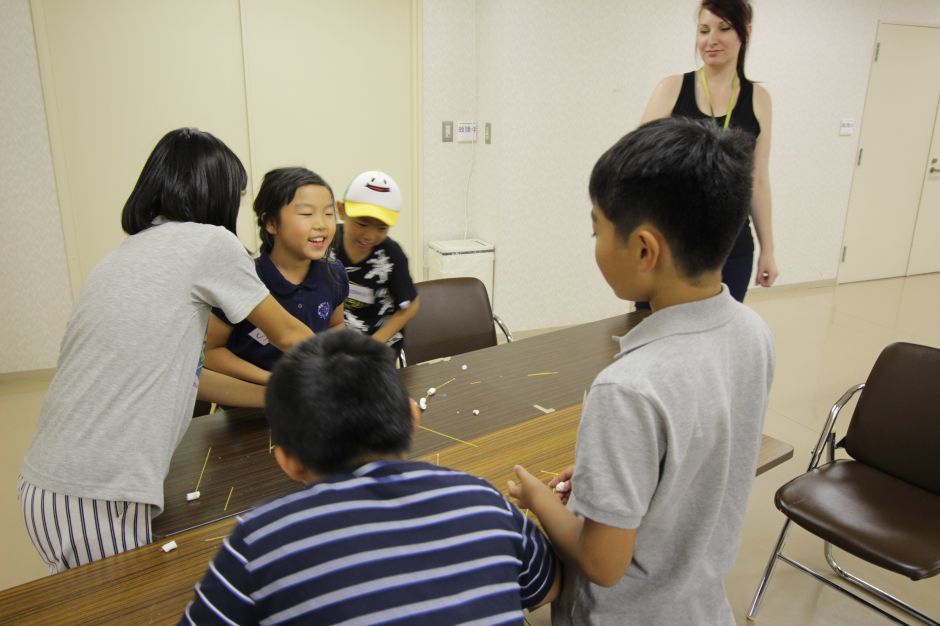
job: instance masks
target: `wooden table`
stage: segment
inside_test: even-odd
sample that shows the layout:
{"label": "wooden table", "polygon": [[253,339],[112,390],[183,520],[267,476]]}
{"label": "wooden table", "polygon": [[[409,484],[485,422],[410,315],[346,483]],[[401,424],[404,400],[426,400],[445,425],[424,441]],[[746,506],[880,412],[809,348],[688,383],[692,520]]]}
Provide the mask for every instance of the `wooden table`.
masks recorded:
{"label": "wooden table", "polygon": [[[633,316],[611,319],[460,356],[446,362],[407,368],[401,372],[410,390],[419,396],[431,386],[439,387],[422,419],[430,427],[464,440],[463,444],[422,430],[415,441],[411,456],[482,476],[503,490],[516,462],[547,479],[572,463],[583,394],[598,371],[611,359],[617,347],[609,336],[623,333],[640,318]],[[234,493],[255,490],[270,498],[265,489],[286,490],[297,488],[273,470],[263,418],[256,412],[241,411],[219,416],[202,423],[198,417],[183,442],[199,457],[193,463],[183,450],[177,453],[167,485],[167,515],[180,508],[173,524],[192,529],[182,530],[167,523],[179,548],[167,554],[159,549],[163,541],[72,570],[0,592],[0,623],[72,624],[77,623],[176,623],[194,588],[234,521],[231,517],[216,519],[232,482],[237,485],[225,516],[243,507]],[[792,446],[764,435],[756,473],[760,474],[792,457]],[[206,455],[210,442],[216,459],[214,474],[208,465],[200,488],[204,493],[197,508],[177,507],[175,498],[190,490]],[[544,376],[527,375],[552,371],[560,373]],[[545,414],[533,404],[555,411]],[[478,417],[471,414],[473,407],[482,411]]]}
{"label": "wooden table", "polygon": [[[412,397],[424,396],[431,386],[439,390],[428,401],[428,410],[422,413],[422,427],[414,439],[411,456],[419,456],[438,451],[454,443],[453,437],[465,441],[543,415],[543,410],[558,409],[580,404],[593,379],[613,358],[620,348],[612,337],[623,335],[649,313],[645,312],[619,316],[461,355],[444,361],[404,368],[400,372]],[[279,469],[270,452],[269,432],[262,411],[241,409],[195,418],[174,454],[164,486],[165,511],[152,522],[155,536],[164,537],[242,512],[265,499],[282,495],[296,487]],[[187,503],[185,494],[195,490],[198,482],[201,499]]]}
{"label": "wooden table", "polygon": [[[226,518],[174,535],[179,549],[169,553],[162,552],[159,542],[69,571],[0,592],[0,624],[18,624],[31,623],[49,625],[93,622],[97,624],[174,624],[193,595],[193,586],[200,578],[234,523],[234,518]],[[573,463],[573,444],[581,407],[577,405],[510,426],[503,430],[469,440],[474,446],[455,444],[417,458],[461,469],[486,478],[504,491],[513,463],[519,463],[548,480],[551,472],[556,472]],[[758,475],[792,457],[793,447],[764,435],[757,470]]]}

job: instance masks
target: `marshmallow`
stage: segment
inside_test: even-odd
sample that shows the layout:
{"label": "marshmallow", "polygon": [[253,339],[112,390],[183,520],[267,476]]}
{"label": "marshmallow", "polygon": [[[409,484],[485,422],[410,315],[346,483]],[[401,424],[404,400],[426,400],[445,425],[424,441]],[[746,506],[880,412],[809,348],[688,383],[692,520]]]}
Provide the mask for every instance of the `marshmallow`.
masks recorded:
{"label": "marshmallow", "polygon": [[473,409],[472,413],[476,416],[480,414],[480,410],[478,409]]}
{"label": "marshmallow", "polygon": [[201,495],[200,491],[194,491],[186,494],[186,499],[187,501],[191,501],[199,499]]}
{"label": "marshmallow", "polygon": [[429,396],[434,396],[437,391],[438,390],[434,387],[430,387],[427,392],[428,397]]}
{"label": "marshmallow", "polygon": [[465,364],[464,363],[461,367],[461,370],[466,371],[468,368],[469,367]]}
{"label": "marshmallow", "polygon": [[424,411],[426,410],[428,405],[426,397],[421,397],[418,402],[418,404],[421,410]]}
{"label": "marshmallow", "polygon": [[174,541],[170,541],[162,546],[162,550],[166,553],[167,553],[174,550],[178,547],[176,542]]}
{"label": "marshmallow", "polygon": [[570,482],[562,481],[557,483],[555,487],[555,491],[559,493],[564,493],[570,491]]}

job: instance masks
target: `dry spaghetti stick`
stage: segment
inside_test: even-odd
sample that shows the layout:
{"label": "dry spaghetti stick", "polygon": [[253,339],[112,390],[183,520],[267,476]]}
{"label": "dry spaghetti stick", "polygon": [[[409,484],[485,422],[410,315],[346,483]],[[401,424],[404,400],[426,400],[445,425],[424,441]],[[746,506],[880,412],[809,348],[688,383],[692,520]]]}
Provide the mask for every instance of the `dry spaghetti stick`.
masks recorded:
{"label": "dry spaghetti stick", "polygon": [[271,454],[273,449],[272,436],[270,429],[269,430],[269,454]]}
{"label": "dry spaghetti stick", "polygon": [[426,427],[422,425],[419,425],[419,428],[458,442],[475,447],[479,447],[478,445],[440,432]]}
{"label": "dry spaghetti stick", "polygon": [[225,536],[221,536],[208,538],[204,539],[204,542],[214,541],[217,540],[224,539],[228,536],[226,534]]}
{"label": "dry spaghetti stick", "polygon": [[480,384],[482,381],[477,380],[479,381],[475,381],[468,383],[471,385]]}
{"label": "dry spaghetti stick", "polygon": [[455,377],[450,379],[444,383],[438,386],[437,387],[436,389],[438,390],[442,388],[448,384],[454,381],[456,379]]}
{"label": "dry spaghetti stick", "polygon": [[558,374],[558,372],[541,372],[537,373],[531,373],[526,376],[530,377],[545,376],[554,375]]}
{"label": "dry spaghetti stick", "polygon": [[558,475],[558,473],[544,470],[540,470],[540,472],[547,474],[554,476],[553,477]]}
{"label": "dry spaghetti stick", "polygon": [[199,487],[205,471],[209,457],[211,453],[211,445],[207,452],[206,457],[195,488],[194,491],[199,491]]}
{"label": "dry spaghetti stick", "polygon": [[227,511],[232,494],[234,490],[234,486],[232,486],[229,493],[223,510]]}

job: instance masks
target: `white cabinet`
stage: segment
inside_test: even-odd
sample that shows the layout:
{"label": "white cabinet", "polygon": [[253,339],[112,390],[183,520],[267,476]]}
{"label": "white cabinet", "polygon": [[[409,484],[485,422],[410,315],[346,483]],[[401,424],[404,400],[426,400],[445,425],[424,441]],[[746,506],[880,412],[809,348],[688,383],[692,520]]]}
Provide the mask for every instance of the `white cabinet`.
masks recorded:
{"label": "white cabinet", "polygon": [[495,252],[493,245],[480,239],[464,239],[460,240],[435,241],[429,242],[428,259],[428,279],[433,279],[464,276],[477,278],[484,283],[492,306],[494,299],[494,274]]}

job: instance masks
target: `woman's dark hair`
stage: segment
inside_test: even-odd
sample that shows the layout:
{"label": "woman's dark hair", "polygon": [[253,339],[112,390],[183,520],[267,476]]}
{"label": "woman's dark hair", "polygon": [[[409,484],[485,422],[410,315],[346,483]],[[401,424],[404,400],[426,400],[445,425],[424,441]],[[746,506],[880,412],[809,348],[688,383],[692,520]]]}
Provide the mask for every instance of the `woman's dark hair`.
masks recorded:
{"label": "woman's dark hair", "polygon": [[[272,170],[265,174],[261,185],[253,204],[253,208],[257,218],[262,250],[266,253],[270,253],[274,244],[274,236],[267,232],[266,225],[270,222],[280,224],[280,210],[292,201],[297,190],[301,187],[307,185],[316,185],[325,187],[330,193],[331,199],[335,199],[332,189],[322,177],[308,169],[300,167],[287,167]],[[329,258],[333,245],[332,241],[325,257]]]}
{"label": "woman's dark hair", "polygon": [[741,44],[736,67],[739,78],[745,81],[745,59],[749,37],[748,28],[753,18],[753,10],[749,2],[745,0],[702,0],[699,11],[703,9],[707,10],[731,25],[737,33]]}
{"label": "woman's dark hair", "polygon": [[151,226],[154,219],[160,215],[170,221],[193,222],[222,226],[235,234],[241,195],[247,184],[246,171],[236,155],[220,140],[212,135],[194,128],[181,128],[170,132],[163,136],[148,158],[122,212],[122,229],[131,236]]}

